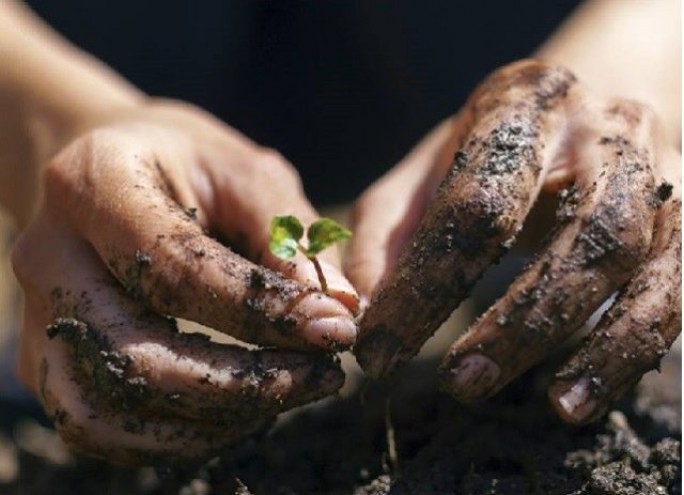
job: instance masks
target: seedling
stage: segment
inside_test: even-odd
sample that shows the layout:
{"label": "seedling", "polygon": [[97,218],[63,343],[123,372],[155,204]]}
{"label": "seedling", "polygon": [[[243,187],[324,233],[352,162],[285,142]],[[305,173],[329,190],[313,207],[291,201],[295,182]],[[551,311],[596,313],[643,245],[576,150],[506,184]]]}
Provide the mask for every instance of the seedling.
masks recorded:
{"label": "seedling", "polygon": [[328,285],[316,255],[339,241],[351,238],[352,232],[331,219],[327,218],[322,218],[312,223],[308,228],[306,233],[308,241],[308,246],[304,246],[301,242],[305,229],[297,217],[290,215],[274,216],[271,222],[269,247],[271,252],[280,259],[286,260],[294,258],[298,251],[303,254],[313,263],[323,292],[328,293]]}

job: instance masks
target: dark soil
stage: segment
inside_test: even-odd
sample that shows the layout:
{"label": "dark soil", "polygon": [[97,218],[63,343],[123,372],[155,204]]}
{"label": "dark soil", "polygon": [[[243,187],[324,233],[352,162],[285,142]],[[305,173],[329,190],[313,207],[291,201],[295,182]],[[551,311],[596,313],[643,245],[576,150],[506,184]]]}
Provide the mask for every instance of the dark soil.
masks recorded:
{"label": "dark soil", "polygon": [[[565,426],[553,414],[544,394],[548,377],[541,369],[528,374],[494,399],[476,408],[465,408],[436,390],[434,381],[436,362],[411,365],[392,383],[360,390],[344,398],[327,401],[294,414],[272,431],[247,440],[220,459],[198,466],[126,469],[70,455],[52,431],[42,427],[25,412],[4,404],[0,412],[5,433],[0,433],[0,495],[29,494],[179,494],[183,495],[234,494],[338,494],[342,495],[433,494],[496,495],[500,494],[567,495],[681,494],[681,355],[672,353],[663,364],[662,373],[651,373],[600,422],[583,428]],[[397,459],[388,457],[385,406],[387,394],[391,395],[391,416],[397,447]]]}

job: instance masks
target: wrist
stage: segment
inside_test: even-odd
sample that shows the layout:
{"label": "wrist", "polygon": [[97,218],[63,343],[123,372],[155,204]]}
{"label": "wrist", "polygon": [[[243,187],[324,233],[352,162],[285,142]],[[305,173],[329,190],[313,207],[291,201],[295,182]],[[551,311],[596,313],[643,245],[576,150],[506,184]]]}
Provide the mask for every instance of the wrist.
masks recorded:
{"label": "wrist", "polygon": [[[30,84],[10,89],[4,87],[0,92],[0,107],[6,112],[4,118],[0,115],[0,132],[5,143],[0,142],[0,178],[5,187],[0,184],[0,205],[5,207],[20,228],[29,220],[38,196],[40,172],[43,166],[56,154],[74,139],[118,114],[143,104],[144,98],[141,94],[110,82],[96,74],[80,74],[81,70],[73,71],[63,70],[51,81],[39,89]],[[68,85],[69,81],[79,81],[79,83]]]}
{"label": "wrist", "polygon": [[83,89],[84,95],[78,98],[71,98],[66,94],[58,95],[53,93],[50,98],[28,94],[17,95],[15,134],[17,138],[8,154],[2,153],[11,159],[12,163],[0,163],[0,175],[10,180],[4,181],[21,194],[12,199],[13,194],[0,189],[0,199],[8,198],[6,206],[20,228],[24,226],[30,218],[39,195],[39,181],[42,168],[57,154],[73,140],[120,114],[143,104],[143,97],[136,95],[131,95],[114,88],[101,87],[96,90],[97,98],[85,97],[96,88],[92,86]]}
{"label": "wrist", "polygon": [[30,149],[30,162],[26,166],[41,167],[72,140],[108,120],[111,116],[142,105],[145,97],[135,92],[129,92],[122,88],[109,84],[105,81],[89,80],[91,77],[84,78],[77,74],[70,75],[63,78],[80,81],[71,88],[44,88],[38,92],[25,91],[18,98],[21,114],[18,119],[25,135],[24,140]]}
{"label": "wrist", "polygon": [[2,65],[0,72],[0,206],[5,207],[20,227],[28,221],[38,194],[38,179],[41,167],[56,153],[78,135],[106,120],[108,115],[140,104],[145,96],[100,62],[70,44],[53,31],[20,2],[5,0],[0,2],[0,58]]}
{"label": "wrist", "polygon": [[679,47],[680,30],[678,20],[680,16],[679,1],[604,0],[593,0],[584,3],[534,55],[549,62],[566,66],[595,91],[608,96],[622,97],[638,101],[651,107],[660,118],[671,141],[677,143],[681,135],[681,51]]}

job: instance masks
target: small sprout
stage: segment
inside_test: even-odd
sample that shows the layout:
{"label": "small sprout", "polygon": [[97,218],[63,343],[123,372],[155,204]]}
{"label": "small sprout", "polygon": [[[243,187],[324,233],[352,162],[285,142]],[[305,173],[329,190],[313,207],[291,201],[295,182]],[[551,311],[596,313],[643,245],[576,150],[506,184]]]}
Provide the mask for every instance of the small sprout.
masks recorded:
{"label": "small sprout", "polygon": [[290,215],[274,216],[271,222],[269,247],[272,254],[281,259],[292,259],[298,251],[305,255],[314,265],[323,292],[327,293],[328,289],[327,283],[316,255],[336,243],[351,237],[352,232],[331,219],[327,218],[321,218],[310,225],[307,231],[308,247],[304,246],[301,242],[304,232],[304,228],[298,218]]}
{"label": "small sprout", "polygon": [[302,237],[304,233],[304,228],[298,219],[293,216],[277,216],[272,219],[271,223],[269,249],[272,253],[279,258],[284,259],[290,259],[294,257],[300,245],[299,241]]}

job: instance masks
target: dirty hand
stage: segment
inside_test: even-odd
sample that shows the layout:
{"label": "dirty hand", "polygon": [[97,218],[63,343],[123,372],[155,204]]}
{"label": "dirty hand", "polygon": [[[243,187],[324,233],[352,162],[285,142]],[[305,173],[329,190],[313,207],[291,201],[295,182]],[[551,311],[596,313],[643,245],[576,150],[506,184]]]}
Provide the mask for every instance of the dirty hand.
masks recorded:
{"label": "dirty hand", "polygon": [[[291,212],[308,224],[318,216],[304,196],[296,171],[278,154],[260,147],[198,109],[177,102],[147,101],[135,108],[112,115],[65,146],[41,171],[41,202],[13,248],[13,265],[26,297],[19,361],[21,378],[38,395],[63,438],[76,450],[123,462],[194,457],[209,454],[268,423],[275,414],[335,392],[345,381],[337,360],[326,352],[350,346],[357,335],[353,314],[359,309],[356,293],[340,273],[338,256],[332,252],[321,255],[329,287],[328,296],[319,292],[315,269],[301,259],[284,263],[268,251],[268,228],[272,216]],[[196,335],[178,333],[173,317],[196,321],[249,343],[280,348],[251,351],[234,345],[221,345]],[[234,252],[209,236],[210,230],[232,245]]]}
{"label": "dirty hand", "polygon": [[562,418],[576,424],[596,419],[610,403],[649,370],[655,368],[680,331],[681,204],[679,152],[669,145],[652,112],[631,100],[598,98],[566,69],[523,60],[496,71],[476,89],[461,112],[435,129],[395,168],[364,193],[355,208],[354,235],[346,272],[362,295],[373,298],[362,319],[355,351],[359,363],[371,377],[382,377],[412,358],[467,293],[488,266],[497,261],[512,245],[537,197],[557,193],[560,199],[555,226],[543,249],[497,302],[451,347],[440,368],[443,388],[462,401],[477,401],[492,395],[543,358],[581,326],[614,292],[620,291],[616,301],[566,365],[557,373],[548,395]]}

